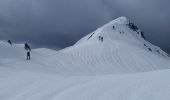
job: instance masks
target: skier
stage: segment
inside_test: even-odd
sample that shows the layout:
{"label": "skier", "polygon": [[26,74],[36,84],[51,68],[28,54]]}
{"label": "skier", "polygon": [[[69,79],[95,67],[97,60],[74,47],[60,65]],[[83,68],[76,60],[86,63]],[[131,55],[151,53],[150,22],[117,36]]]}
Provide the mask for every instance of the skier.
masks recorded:
{"label": "skier", "polygon": [[103,37],[101,37],[101,42],[103,42]]}
{"label": "skier", "polygon": [[25,49],[27,52],[27,60],[30,60],[30,53],[31,49],[29,45],[26,43],[25,44]]}
{"label": "skier", "polygon": [[27,60],[30,60],[30,51],[27,51]]}
{"label": "skier", "polygon": [[99,36],[99,42],[101,40],[101,36]]}
{"label": "skier", "polygon": [[30,46],[26,43],[25,44],[25,50],[30,50],[31,52],[31,50]]}
{"label": "skier", "polygon": [[113,26],[114,31],[115,30],[115,26]]}
{"label": "skier", "polygon": [[11,40],[6,41],[11,45],[12,45],[12,44]]}

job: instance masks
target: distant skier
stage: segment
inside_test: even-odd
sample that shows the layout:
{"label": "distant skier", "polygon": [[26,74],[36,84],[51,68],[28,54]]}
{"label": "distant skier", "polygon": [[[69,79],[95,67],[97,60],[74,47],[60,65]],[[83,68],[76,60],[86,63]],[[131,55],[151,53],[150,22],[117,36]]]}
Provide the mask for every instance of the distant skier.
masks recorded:
{"label": "distant skier", "polygon": [[101,37],[101,42],[103,42],[103,37]]}
{"label": "distant skier", "polygon": [[26,43],[25,44],[25,49],[27,52],[27,60],[30,60],[30,53],[31,49],[29,45]]}
{"label": "distant skier", "polygon": [[11,45],[12,45],[12,44],[11,40],[6,41]]}
{"label": "distant skier", "polygon": [[31,51],[31,49],[29,45],[27,44],[29,43],[25,43],[25,50],[27,50]]}
{"label": "distant skier", "polygon": [[99,36],[99,42],[101,40],[101,36]]}
{"label": "distant skier", "polygon": [[27,51],[27,60],[30,60],[30,51]]}
{"label": "distant skier", "polygon": [[99,36],[99,41],[103,42],[103,37],[101,36]]}
{"label": "distant skier", "polygon": [[113,26],[114,31],[115,30],[115,26]]}

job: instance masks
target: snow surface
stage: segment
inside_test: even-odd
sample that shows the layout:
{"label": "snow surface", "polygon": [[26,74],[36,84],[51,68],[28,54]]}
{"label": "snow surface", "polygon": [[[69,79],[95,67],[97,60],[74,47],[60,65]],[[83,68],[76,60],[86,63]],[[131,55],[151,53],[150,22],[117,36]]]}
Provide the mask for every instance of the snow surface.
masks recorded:
{"label": "snow surface", "polygon": [[[52,50],[47,48],[33,49],[31,52],[31,60],[29,61],[26,60],[26,54],[23,44],[15,44],[11,45],[4,41],[0,41],[0,100],[170,100],[170,59],[168,54],[163,51],[158,47],[153,45],[144,39],[141,34],[141,30],[134,31],[128,27],[129,20],[124,17],[120,17],[99,28],[95,31],[91,33],[79,40],[76,44],[72,46],[59,51]],[[99,36],[103,36],[104,40],[103,42],[99,40]]]}

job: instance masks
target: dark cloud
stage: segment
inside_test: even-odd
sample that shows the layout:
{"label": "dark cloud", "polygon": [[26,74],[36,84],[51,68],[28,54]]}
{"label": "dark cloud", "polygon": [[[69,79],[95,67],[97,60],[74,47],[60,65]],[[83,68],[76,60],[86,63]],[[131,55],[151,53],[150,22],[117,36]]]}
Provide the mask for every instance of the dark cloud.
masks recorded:
{"label": "dark cloud", "polygon": [[47,47],[60,47],[62,48],[73,44],[83,36],[89,33],[109,21],[121,16],[126,16],[140,27],[144,31],[146,36],[148,40],[157,45],[161,46],[162,48],[170,53],[170,29],[169,31],[170,21],[169,19],[170,15],[170,10],[169,12],[170,6],[169,7],[170,1],[166,0],[116,0],[60,0],[0,0],[0,39],[11,39],[18,42],[28,41],[35,46],[39,47],[43,46]]}
{"label": "dark cloud", "polygon": [[11,0],[1,0],[0,3],[0,22],[1,20],[0,31],[1,31],[0,35],[2,39],[13,38],[11,39],[22,41],[29,41],[37,45],[57,46],[64,47],[72,44],[79,39],[79,38],[93,30],[104,23],[110,20],[110,19],[106,17],[109,17],[101,7],[100,9],[100,2],[93,0],[94,1],[88,0],[85,1],[81,0],[70,0],[72,1],[64,0]]}

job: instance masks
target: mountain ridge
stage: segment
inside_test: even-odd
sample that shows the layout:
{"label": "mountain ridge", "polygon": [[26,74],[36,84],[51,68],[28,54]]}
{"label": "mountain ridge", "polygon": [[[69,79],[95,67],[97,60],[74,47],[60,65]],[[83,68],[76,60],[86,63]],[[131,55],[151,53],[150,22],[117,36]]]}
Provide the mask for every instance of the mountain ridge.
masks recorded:
{"label": "mountain ridge", "polygon": [[[120,17],[102,26],[93,32],[87,35],[78,41],[76,44],[78,44],[84,41],[89,40],[89,41],[91,40],[98,39],[98,36],[103,36],[107,38],[107,39],[113,40],[124,39],[125,42],[130,42],[131,44],[132,45],[136,43],[138,45],[142,46],[146,48],[150,51],[152,51],[166,57],[168,57],[170,56],[159,47],[155,46],[146,40],[146,37],[144,35],[143,31],[142,31],[135,25],[129,20],[125,17]],[[111,30],[107,33],[106,32],[107,30]],[[112,37],[110,38],[107,37]],[[125,36],[126,34],[126,38]],[[125,38],[122,38],[123,37]],[[132,40],[134,41],[131,41]]]}
{"label": "mountain ridge", "polygon": [[[68,74],[72,75],[77,74],[84,75],[113,74],[132,73],[150,71],[161,69],[168,69],[170,65],[169,58],[165,52],[158,47],[154,46],[141,36],[141,30],[139,29],[126,18],[121,16],[120,18],[116,19],[101,27],[81,39],[74,45],[59,51],[55,51],[48,49],[40,49],[32,50],[31,54],[32,60],[28,62],[24,59],[26,55],[24,49],[24,45],[16,46],[18,45],[6,45],[6,49],[3,49],[1,45],[0,50],[3,52],[1,52],[4,57],[0,57],[0,64],[11,66],[15,66],[15,68],[22,70],[41,70],[41,69],[55,72],[59,74]],[[103,37],[103,41],[99,40],[99,36]],[[10,54],[7,59],[4,59],[5,56]],[[23,64],[27,65],[27,67],[19,67],[24,65]],[[36,68],[29,67],[29,64],[30,64]],[[10,63],[14,61],[16,63]],[[129,22],[131,24],[129,27]]]}

